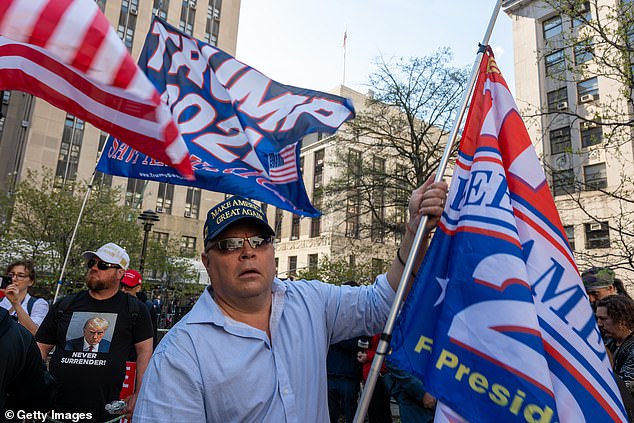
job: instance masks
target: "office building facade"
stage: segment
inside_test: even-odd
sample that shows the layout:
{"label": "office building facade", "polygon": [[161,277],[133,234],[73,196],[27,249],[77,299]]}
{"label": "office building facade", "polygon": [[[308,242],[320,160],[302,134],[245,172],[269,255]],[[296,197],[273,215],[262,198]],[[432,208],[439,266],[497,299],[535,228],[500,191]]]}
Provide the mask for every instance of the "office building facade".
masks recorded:
{"label": "office building facade", "polygon": [[[572,13],[562,13],[542,1],[524,0],[503,1],[503,9],[512,19],[515,62],[516,99],[538,153],[541,157],[569,241],[581,272],[591,266],[611,266],[630,288],[634,282],[631,244],[634,222],[630,216],[634,210],[631,194],[633,189],[634,154],[631,127],[632,112],[631,101],[625,93],[631,89],[631,83],[613,74],[615,60],[626,59],[632,37],[631,22],[626,22],[618,16],[629,16],[630,1],[600,0],[575,2]],[[596,30],[598,22],[608,32],[603,39]],[[617,45],[624,45],[623,51],[618,50]],[[626,75],[628,65],[623,65]]]}

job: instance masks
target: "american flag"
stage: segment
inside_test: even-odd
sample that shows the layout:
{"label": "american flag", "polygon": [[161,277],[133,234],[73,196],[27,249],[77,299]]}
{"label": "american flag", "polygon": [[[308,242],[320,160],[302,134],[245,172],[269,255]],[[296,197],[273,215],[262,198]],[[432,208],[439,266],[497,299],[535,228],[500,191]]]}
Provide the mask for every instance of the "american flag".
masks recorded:
{"label": "american flag", "polygon": [[271,154],[269,156],[269,163],[270,167],[269,174],[271,182],[276,183],[286,183],[293,182],[298,180],[298,175],[296,163],[296,158],[297,142],[284,148],[277,153]]}
{"label": "american flag", "polygon": [[0,5],[0,89],[17,90],[31,93],[117,137],[142,152],[175,168],[185,177],[193,177],[188,151],[169,109],[161,100],[158,92],[134,61],[128,51],[94,1],[90,0],[1,0]]}

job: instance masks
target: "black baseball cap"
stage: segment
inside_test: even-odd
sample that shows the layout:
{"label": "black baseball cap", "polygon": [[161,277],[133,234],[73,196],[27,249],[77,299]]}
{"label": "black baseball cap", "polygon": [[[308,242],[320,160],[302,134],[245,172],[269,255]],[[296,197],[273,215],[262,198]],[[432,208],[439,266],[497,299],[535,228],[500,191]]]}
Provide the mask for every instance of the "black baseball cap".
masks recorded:
{"label": "black baseball cap", "polygon": [[204,241],[206,243],[217,236],[229,226],[239,221],[251,221],[263,227],[269,235],[274,235],[275,233],[268,223],[266,216],[259,205],[248,199],[238,196],[232,196],[213,207],[208,211],[203,233]]}

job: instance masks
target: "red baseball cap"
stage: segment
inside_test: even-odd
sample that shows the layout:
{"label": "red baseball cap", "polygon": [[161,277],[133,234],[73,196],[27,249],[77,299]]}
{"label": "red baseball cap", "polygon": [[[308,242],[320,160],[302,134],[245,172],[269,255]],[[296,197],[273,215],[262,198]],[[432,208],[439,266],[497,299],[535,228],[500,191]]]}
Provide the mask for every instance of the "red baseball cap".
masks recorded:
{"label": "red baseball cap", "polygon": [[142,277],[140,273],[137,271],[132,269],[128,269],[125,273],[121,281],[121,284],[123,284],[129,287],[136,287],[137,285],[141,285],[142,281]]}

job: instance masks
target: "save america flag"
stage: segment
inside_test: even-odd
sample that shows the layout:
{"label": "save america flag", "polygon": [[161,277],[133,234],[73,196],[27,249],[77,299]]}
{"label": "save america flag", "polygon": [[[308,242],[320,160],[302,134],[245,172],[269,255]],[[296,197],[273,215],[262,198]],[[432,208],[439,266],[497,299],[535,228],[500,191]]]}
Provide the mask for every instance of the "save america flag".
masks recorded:
{"label": "save america flag", "polygon": [[462,140],[446,207],[429,251],[395,328],[390,360],[398,366],[419,376],[429,391],[443,404],[437,411],[437,421],[508,422],[587,422],[628,421],[605,349],[542,169],[511,94],[489,49],[481,65]]}

